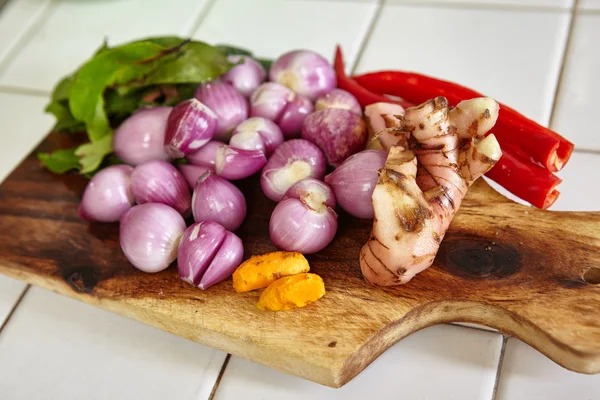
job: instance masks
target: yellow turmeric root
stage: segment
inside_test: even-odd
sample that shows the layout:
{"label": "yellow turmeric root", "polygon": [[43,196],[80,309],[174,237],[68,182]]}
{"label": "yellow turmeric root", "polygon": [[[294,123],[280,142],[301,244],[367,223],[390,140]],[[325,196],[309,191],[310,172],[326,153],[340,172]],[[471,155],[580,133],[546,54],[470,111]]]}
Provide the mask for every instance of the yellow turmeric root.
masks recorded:
{"label": "yellow turmeric root", "polygon": [[301,274],[285,277],[277,280],[271,284],[262,292],[257,305],[258,309],[263,311],[267,310],[271,311],[288,310],[303,307],[321,298],[326,293],[323,280],[320,276],[310,273],[301,273]]}
{"label": "yellow turmeric root", "polygon": [[233,286],[236,292],[240,293],[266,287],[281,277],[291,275],[308,272],[310,268],[307,260],[301,253],[296,252],[277,251],[261,255],[253,256],[240,265],[233,274]]}

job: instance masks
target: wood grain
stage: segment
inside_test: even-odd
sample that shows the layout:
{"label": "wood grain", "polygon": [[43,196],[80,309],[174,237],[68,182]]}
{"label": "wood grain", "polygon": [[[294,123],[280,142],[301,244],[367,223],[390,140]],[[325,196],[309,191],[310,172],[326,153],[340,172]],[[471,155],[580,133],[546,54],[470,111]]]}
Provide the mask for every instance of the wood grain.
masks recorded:
{"label": "wood grain", "polygon": [[[328,386],[338,387],[349,381],[395,342],[415,331],[434,324],[456,321],[484,324],[521,339],[566,368],[585,373],[600,373],[600,286],[586,282],[583,277],[597,283],[600,264],[600,212],[574,213],[542,211],[519,205],[502,197],[481,180],[471,189],[443,242],[433,267],[420,274],[405,286],[383,289],[370,286],[362,279],[357,253],[369,236],[371,223],[340,213],[338,236],[327,249],[309,258],[312,270],[323,277],[328,292],[323,299],[303,309],[286,312],[259,312],[255,306],[260,292],[236,294],[228,280],[204,292],[179,280],[174,266],[158,274],[144,274],[130,266],[120,251],[117,224],[87,224],[78,219],[77,206],[86,181],[78,175],[56,176],[45,171],[31,155],[9,177],[0,187],[0,272],[207,345]],[[263,197],[256,178],[238,183],[248,200],[248,217],[238,233],[244,242],[246,256],[275,250],[268,236],[268,219],[275,204]],[[53,133],[41,144],[40,150],[69,146],[71,138]]]}

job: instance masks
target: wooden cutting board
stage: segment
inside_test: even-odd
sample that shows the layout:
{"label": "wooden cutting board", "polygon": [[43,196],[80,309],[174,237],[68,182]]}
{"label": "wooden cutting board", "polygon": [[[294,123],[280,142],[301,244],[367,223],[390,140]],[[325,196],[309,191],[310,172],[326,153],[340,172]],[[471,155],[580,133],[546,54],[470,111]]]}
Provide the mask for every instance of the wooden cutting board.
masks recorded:
{"label": "wooden cutting board", "polygon": [[[362,279],[358,259],[359,250],[369,236],[371,223],[340,213],[338,236],[327,249],[309,258],[312,270],[323,277],[328,293],[321,300],[303,309],[285,312],[261,312],[256,308],[259,292],[236,294],[228,280],[204,292],[181,281],[174,266],[157,274],[142,273],[128,264],[119,247],[117,224],[88,224],[78,218],[76,209],[86,181],[79,175],[57,176],[45,171],[31,154],[0,187],[0,272],[207,345],[328,386],[339,387],[348,382],[395,342],[420,329],[434,324],[463,321],[487,325],[523,340],[565,368],[585,373],[600,373],[600,212],[585,213],[541,211],[517,204],[501,196],[481,180],[471,189],[443,242],[433,267],[420,274],[405,286],[383,289],[370,286]],[[263,197],[256,178],[239,183],[248,200],[248,218],[238,233],[244,241],[246,256],[276,250],[268,238],[268,220],[275,204]],[[39,150],[47,151],[72,145],[68,136],[52,134],[42,143]]]}

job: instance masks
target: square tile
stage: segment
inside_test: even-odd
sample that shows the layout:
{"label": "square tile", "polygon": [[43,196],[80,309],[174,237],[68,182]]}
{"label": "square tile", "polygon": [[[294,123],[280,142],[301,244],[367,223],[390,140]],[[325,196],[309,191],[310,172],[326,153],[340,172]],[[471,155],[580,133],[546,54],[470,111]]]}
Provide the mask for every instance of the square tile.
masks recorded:
{"label": "square tile", "polygon": [[600,90],[600,77],[598,73],[600,66],[600,48],[597,41],[600,36],[600,14],[578,14],[576,17],[562,80],[558,95],[553,125],[553,129],[572,140],[577,148],[600,150],[600,136],[590,122],[596,113],[597,97]]}
{"label": "square tile", "polygon": [[557,174],[564,181],[557,187],[561,193],[555,204],[549,209],[557,211],[600,211],[600,204],[597,199],[600,197],[600,187],[590,183],[590,173],[593,171],[600,171],[600,154],[595,154],[579,153],[575,152],[564,169]]}
{"label": "square tile", "polygon": [[[548,209],[554,211],[600,211],[600,204],[597,199],[600,195],[600,188],[596,185],[590,184],[589,175],[591,171],[596,171],[600,169],[600,154],[594,154],[574,152],[571,158],[565,168],[556,174],[564,180],[557,188],[561,193],[557,201]],[[487,178],[485,178],[492,187],[506,197],[521,204],[527,205],[529,204],[513,195],[497,184]]]}
{"label": "square tile", "polygon": [[556,364],[534,349],[515,338],[509,338],[506,346],[498,388],[496,400],[527,400],[534,399],[557,400],[584,400],[597,399],[600,392],[600,375],[587,375],[575,373],[567,370]]}
{"label": "square tile", "polygon": [[503,337],[498,334],[449,325],[442,325],[425,329],[402,340],[386,351],[364,371],[340,389],[333,389],[283,373],[237,357],[231,358],[216,392],[215,400],[242,399],[250,400],[289,399],[360,399],[371,398],[380,400],[391,399],[478,399],[491,400]]}
{"label": "square tile", "polygon": [[28,399],[123,399],[189,399],[199,400],[208,399],[217,378],[226,354],[111,313],[37,288],[31,288],[0,335],[0,398],[13,400]]}
{"label": "square tile", "polygon": [[105,38],[113,45],[145,37],[168,35],[188,36],[207,1],[203,0],[175,0],[166,2],[159,0],[113,0],[109,1],[59,1],[48,17],[37,29],[35,35],[0,73],[0,84],[50,91],[60,78],[70,73],[91,56]]}
{"label": "square tile", "polygon": [[578,5],[579,9],[598,10],[600,10],[600,0],[579,0]]}
{"label": "square tile", "polygon": [[50,3],[50,0],[11,0],[2,7],[0,5],[0,66],[4,58],[17,44],[24,36],[29,29],[37,22]]}
{"label": "square tile", "polygon": [[562,8],[570,8],[573,4],[574,0],[427,0],[423,1],[415,0],[389,0],[390,3],[417,3],[435,4],[437,3],[449,5],[463,5],[472,7],[487,6],[503,6],[526,7],[539,7]]}
{"label": "square tile", "polygon": [[0,121],[2,121],[2,129],[0,129],[0,183],[5,178],[48,132],[52,126],[54,119],[52,115],[42,112],[48,100],[44,97],[5,93],[0,93]]}
{"label": "square tile", "polygon": [[335,46],[338,42],[346,51],[348,65],[352,65],[357,56],[361,44],[377,8],[376,4],[364,2],[336,1],[319,1],[318,6],[314,0],[256,0],[250,1],[228,0],[218,0],[193,37],[215,44],[225,43],[249,49],[259,57],[275,58],[287,51],[301,48],[310,49],[318,52],[328,59],[333,60]]}
{"label": "square tile", "polygon": [[364,72],[385,69],[398,69],[418,72],[463,84],[515,108],[536,121],[547,124],[551,110],[566,38],[570,16],[568,12],[519,10],[515,9],[478,9],[388,5],[384,9],[362,56],[357,71]]}
{"label": "square tile", "polygon": [[15,305],[19,297],[27,285],[20,281],[1,275],[0,276],[0,326],[1,328],[6,319]]}

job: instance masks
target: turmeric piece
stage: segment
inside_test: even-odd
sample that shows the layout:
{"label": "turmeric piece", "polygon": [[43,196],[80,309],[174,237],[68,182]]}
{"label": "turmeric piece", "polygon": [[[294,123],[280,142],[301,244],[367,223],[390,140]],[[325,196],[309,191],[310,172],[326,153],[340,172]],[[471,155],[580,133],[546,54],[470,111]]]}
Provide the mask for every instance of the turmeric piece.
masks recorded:
{"label": "turmeric piece", "polygon": [[259,299],[257,306],[259,310],[263,311],[267,310],[271,311],[288,310],[303,307],[318,300],[326,293],[323,280],[320,276],[312,273],[302,273],[297,275],[289,276],[279,279],[269,285],[262,293]]}
{"label": "turmeric piece", "polygon": [[308,272],[310,268],[308,262],[302,253],[296,252],[277,251],[259,255],[253,256],[240,265],[232,275],[234,289],[239,293],[267,287],[281,277],[291,275]]}

